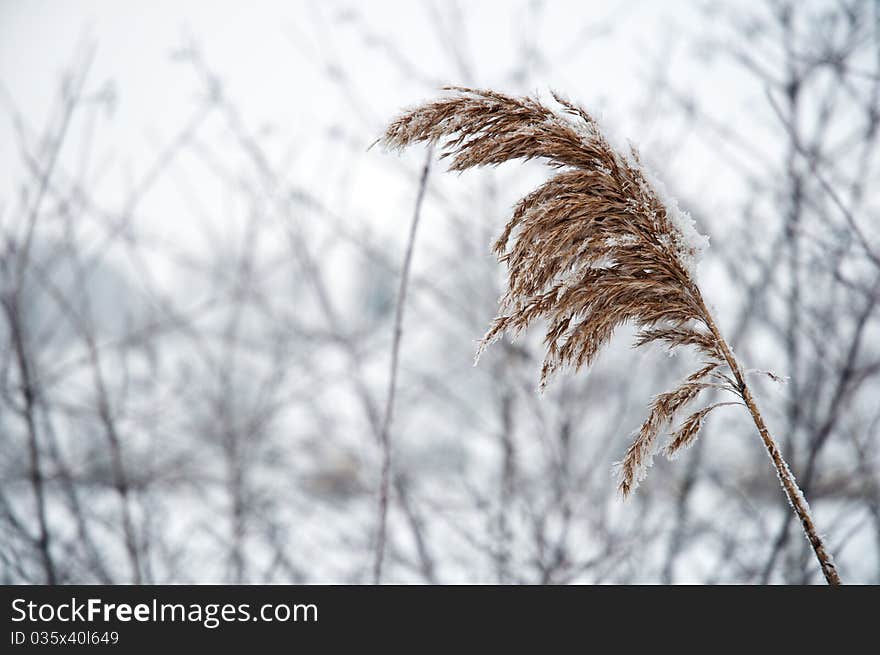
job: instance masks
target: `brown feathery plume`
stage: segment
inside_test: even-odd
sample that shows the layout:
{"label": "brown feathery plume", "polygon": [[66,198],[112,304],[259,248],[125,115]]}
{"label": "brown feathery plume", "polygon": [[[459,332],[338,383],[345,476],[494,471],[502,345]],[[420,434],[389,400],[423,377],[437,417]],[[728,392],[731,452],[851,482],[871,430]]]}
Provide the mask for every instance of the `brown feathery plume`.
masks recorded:
{"label": "brown feathery plume", "polygon": [[695,231],[692,220],[666,195],[663,185],[643,167],[634,147],[614,148],[588,112],[554,93],[559,110],[553,110],[535,99],[460,87],[446,87],[449,95],[404,113],[390,124],[381,140],[387,147],[399,149],[419,141],[438,146],[454,171],[515,160],[541,159],[558,170],[550,179],[520,200],[493,249],[508,270],[508,284],[496,317],[477,352],[504,334],[515,336],[538,319],[546,321],[546,354],[541,371],[541,388],[559,368],[589,366],[620,324],[630,322],[640,329],[635,346],[661,341],[669,348],[694,346],[706,363],[672,391],[656,396],[646,419],[618,466],[620,491],[626,497],[638,486],[658,449],[658,436],[673,423],[678,413],[708,388],[728,390],[743,402],[712,404],[691,414],[671,436],[665,450],[669,457],[693,443],[706,416],[720,405],[744,404],[748,409],[774,465],[789,502],[797,514],[829,584],[841,584],[834,563],[814,525],[806,500],[766,427],[739,363],[722,337],[696,283],[693,269],[706,240]]}

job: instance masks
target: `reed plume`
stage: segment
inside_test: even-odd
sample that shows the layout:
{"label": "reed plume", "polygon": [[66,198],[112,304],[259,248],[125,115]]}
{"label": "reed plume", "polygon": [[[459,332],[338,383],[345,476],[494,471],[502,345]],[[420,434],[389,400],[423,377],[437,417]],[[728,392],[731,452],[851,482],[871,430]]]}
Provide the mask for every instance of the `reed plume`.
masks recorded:
{"label": "reed plume", "polygon": [[747,407],[774,465],[789,502],[799,518],[829,584],[841,583],[832,559],[814,525],[809,507],[763,420],[742,369],[723,338],[695,280],[695,264],[706,241],[652,173],[644,167],[634,146],[613,147],[595,120],[587,111],[555,93],[556,110],[535,99],[460,87],[447,87],[448,95],[404,113],[390,124],[381,140],[387,147],[400,149],[418,141],[436,145],[454,172],[514,160],[543,160],[557,171],[544,183],[519,201],[493,249],[508,270],[507,289],[501,300],[499,312],[481,343],[480,351],[503,334],[514,336],[540,319],[546,324],[546,352],[540,375],[541,388],[558,369],[589,366],[620,324],[631,323],[640,330],[634,346],[660,342],[669,348],[692,347],[699,353],[704,363],[675,388],[652,399],[646,419],[618,464],[618,487],[624,498],[635,490],[661,446],[660,438],[707,389],[717,388],[733,394],[738,400],[712,404],[691,412],[671,433],[662,450],[671,458],[694,442],[704,421],[714,409],[735,403]]}

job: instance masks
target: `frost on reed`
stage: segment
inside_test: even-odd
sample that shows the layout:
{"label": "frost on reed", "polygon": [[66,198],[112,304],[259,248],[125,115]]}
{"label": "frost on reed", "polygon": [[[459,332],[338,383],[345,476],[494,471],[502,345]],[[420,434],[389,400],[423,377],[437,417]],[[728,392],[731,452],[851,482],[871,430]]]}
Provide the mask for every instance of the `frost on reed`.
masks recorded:
{"label": "frost on reed", "polygon": [[[484,338],[480,350],[505,333],[513,337],[540,318],[546,323],[546,353],[541,372],[541,388],[559,368],[589,366],[620,324],[629,322],[640,329],[635,346],[661,342],[671,349],[684,346],[696,348],[704,363],[673,390],[653,398],[647,417],[619,464],[619,490],[626,497],[638,486],[660,445],[659,436],[672,429],[663,451],[670,458],[694,442],[707,415],[720,405],[743,404],[748,408],[789,498],[830,584],[840,583],[836,571],[811,519],[809,509],[762,418],[739,365],[719,331],[694,279],[695,264],[707,240],[695,231],[692,220],[666,194],[663,185],[643,167],[634,147],[613,147],[590,113],[554,93],[557,111],[534,99],[513,97],[490,91],[448,86],[449,95],[406,112],[389,125],[381,141],[392,149],[419,142],[436,144],[455,171],[517,159],[541,159],[557,170],[550,179],[519,201],[493,249],[508,269],[507,291],[501,299],[498,315]],[[674,428],[675,419],[709,387],[732,392],[739,401],[712,404],[693,411]]]}

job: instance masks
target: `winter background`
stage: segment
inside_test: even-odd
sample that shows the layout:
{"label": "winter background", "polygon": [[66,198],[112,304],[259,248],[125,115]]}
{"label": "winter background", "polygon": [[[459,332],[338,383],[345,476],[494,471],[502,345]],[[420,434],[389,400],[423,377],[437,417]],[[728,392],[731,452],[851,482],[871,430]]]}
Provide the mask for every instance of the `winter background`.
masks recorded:
{"label": "winter background", "polygon": [[788,377],[785,385],[754,377],[762,408],[814,511],[845,583],[880,583],[880,247],[877,142],[880,119],[880,7],[869,0],[630,1],[132,2],[2,0],[0,21],[0,581],[11,583],[821,583],[821,574],[747,414],[731,407],[713,414],[696,445],[674,462],[658,461],[633,499],[621,501],[610,473],[653,397],[689,372],[689,358],[631,347],[632,332],[623,328],[591,371],[557,377],[542,396],[536,390],[542,352],[539,333],[493,346],[474,368],[474,348],[494,315],[505,273],[488,249],[516,201],[549,173],[536,162],[452,175],[432,159],[409,282],[390,441],[392,462],[382,571],[376,576],[385,412],[397,291],[426,149],[413,148],[400,156],[370,146],[400,109],[436,96],[444,83],[483,87],[519,94],[560,90],[639,146],[642,155],[712,242],[698,270],[703,291],[744,365]]}

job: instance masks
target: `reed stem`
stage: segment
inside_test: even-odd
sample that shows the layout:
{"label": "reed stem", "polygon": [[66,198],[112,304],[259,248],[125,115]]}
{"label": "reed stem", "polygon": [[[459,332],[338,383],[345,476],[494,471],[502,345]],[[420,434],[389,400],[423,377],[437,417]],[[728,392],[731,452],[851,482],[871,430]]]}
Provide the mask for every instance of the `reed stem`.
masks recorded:
{"label": "reed stem", "polygon": [[789,502],[800,521],[805,534],[813,549],[828,584],[832,586],[838,586],[842,584],[831,555],[816,528],[807,502],[779,448],[769,431],[739,364],[722,335],[700,294],[698,288],[694,288],[707,325],[715,338],[729,367],[738,385],[740,394],[753,419],[755,425],[770,457]]}

